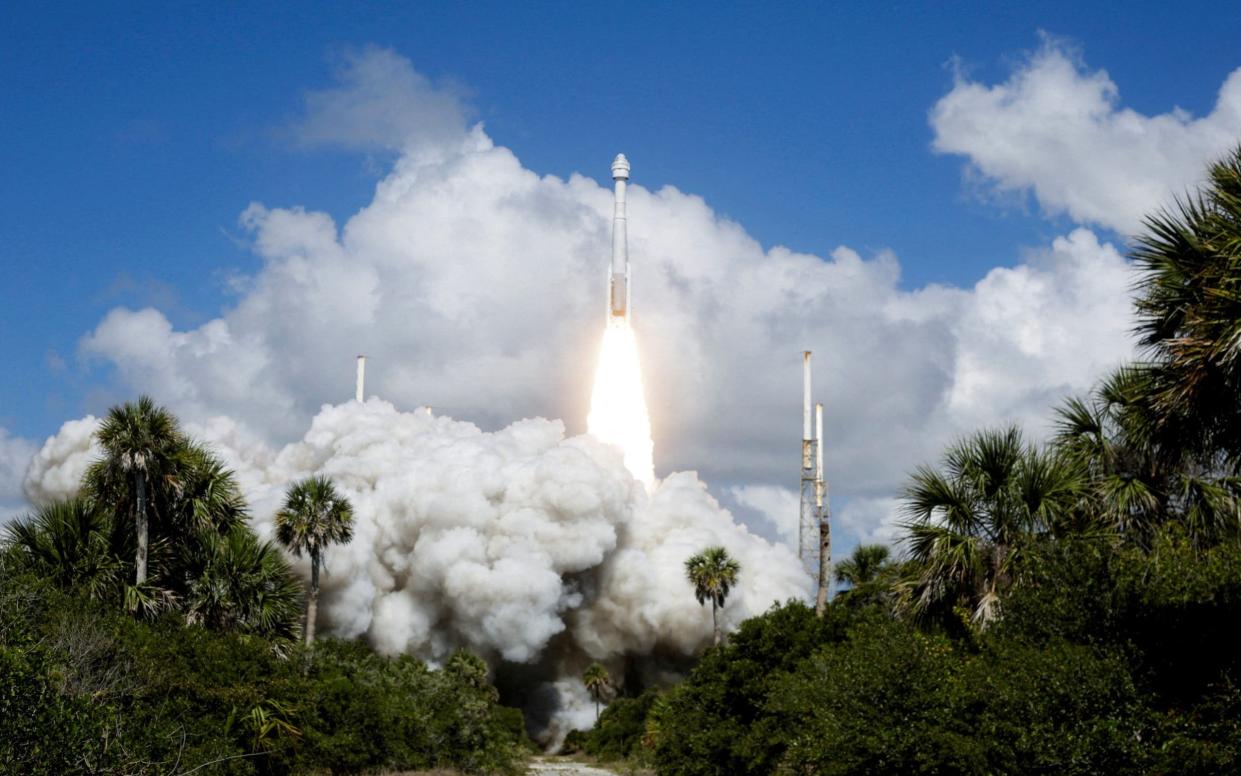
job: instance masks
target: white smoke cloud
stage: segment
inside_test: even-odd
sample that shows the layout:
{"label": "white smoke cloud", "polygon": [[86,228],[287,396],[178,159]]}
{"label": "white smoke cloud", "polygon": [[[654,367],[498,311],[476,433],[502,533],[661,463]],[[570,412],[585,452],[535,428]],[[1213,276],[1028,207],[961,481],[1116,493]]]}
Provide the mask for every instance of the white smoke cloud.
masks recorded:
{"label": "white smoke cloud", "polygon": [[1054,214],[1064,213],[1077,222],[1097,224],[1128,235],[1138,231],[1143,216],[1201,182],[1205,163],[1231,150],[1241,135],[1241,69],[1235,70],[1222,84],[1214,110],[1199,119],[1179,108],[1151,117],[1121,106],[1119,89],[1104,70],[1088,71],[1078,54],[1062,41],[1045,37],[1042,47],[1021,64],[1006,82],[988,86],[958,74],[954,88],[930,110],[935,150],[969,157],[972,171],[1002,192],[1032,192],[1044,210]]}
{"label": "white smoke cloud", "polygon": [[35,450],[35,445],[29,440],[11,435],[8,430],[0,427],[0,526],[24,510],[26,505],[22,497],[22,482],[25,469]]}
{"label": "white smoke cloud", "polygon": [[37,506],[76,495],[79,491],[82,479],[92,462],[102,457],[102,450],[94,436],[101,422],[92,415],[81,419],[66,421],[57,433],[47,439],[38,451],[24,461],[24,478],[21,489],[29,503]]}
{"label": "white smoke cloud", "polygon": [[[740,226],[717,216],[702,199],[668,187],[654,192],[634,184],[629,201],[635,319],[654,430],[657,471],[697,470],[719,488],[796,484],[800,349],[816,351],[816,386],[826,405],[829,475],[841,495],[891,496],[914,464],[933,458],[945,439],[984,423],[1042,419],[1054,397],[1088,388],[1095,376],[1130,355],[1127,265],[1114,248],[1082,230],[1031,253],[1015,267],[995,269],[971,289],[940,286],[901,290],[897,257],[884,251],[866,258],[845,247],[826,258],[758,245]],[[581,431],[603,318],[605,265],[609,250],[611,192],[586,177],[538,177],[476,127],[426,153],[404,155],[377,188],[373,202],[339,228],[327,214],[252,205],[241,217],[264,264],[235,307],[196,329],[176,330],[159,310],[114,309],[81,343],[82,356],[112,365],[126,387],[151,393],[190,420],[228,414],[269,442],[296,438],[324,399],[351,395],[353,354],[370,355],[370,392],[407,407],[428,404],[494,429],[517,417],[562,417]]]}
{"label": "white smoke cloud", "polygon": [[692,474],[679,474],[662,481],[650,497],[625,468],[617,451],[586,436],[566,438],[560,421],[525,419],[493,433],[481,432],[475,425],[423,412],[401,412],[385,401],[324,406],[301,441],[276,451],[230,448],[228,424],[225,439],[213,438],[211,425],[190,430],[209,440],[239,472],[260,532],[272,535],[271,518],[290,482],[319,472],[332,478],[354,504],[357,520],[354,541],[329,553],[323,609],[328,626],[344,637],[365,635],[381,649],[438,660],[462,645],[485,655],[522,663],[536,660],[554,637],[566,631],[592,660],[647,652],[660,645],[689,655],[710,637],[709,618],[704,618],[684,577],[683,560],[707,546],[723,543],[748,571],[727,610],[733,621],[757,613],[775,601],[802,594],[807,584],[789,551],[769,545],[734,522]]}
{"label": "white smoke cloud", "polygon": [[[463,646],[491,660],[527,664],[528,683],[551,682],[545,693],[558,710],[553,735],[581,721],[582,703],[573,680],[591,660],[605,661],[620,679],[626,658],[656,654],[687,657],[700,651],[712,638],[710,613],[696,601],[683,569],[686,558],[708,546],[723,545],[741,565],[739,580],[720,616],[728,628],[778,602],[806,596],[810,584],[792,551],[753,535],[717,503],[693,473],[673,474],[648,491],[625,467],[619,451],[588,436],[567,437],[560,421],[528,418],[487,434],[472,424],[422,411],[402,412],[386,401],[324,405],[300,441],[273,450],[226,417],[188,426],[189,434],[208,443],[235,471],[253,511],[252,525],[268,539],[274,535],[273,519],[290,483],[313,474],[328,475],[355,507],[354,539],[326,551],[320,611],[324,629],[344,638],[364,637],[382,652],[411,654],[436,663]],[[85,461],[95,457],[90,435],[98,422],[91,418],[68,423],[42,447],[25,483],[32,500],[73,495]],[[295,568],[309,577],[305,558]]]}

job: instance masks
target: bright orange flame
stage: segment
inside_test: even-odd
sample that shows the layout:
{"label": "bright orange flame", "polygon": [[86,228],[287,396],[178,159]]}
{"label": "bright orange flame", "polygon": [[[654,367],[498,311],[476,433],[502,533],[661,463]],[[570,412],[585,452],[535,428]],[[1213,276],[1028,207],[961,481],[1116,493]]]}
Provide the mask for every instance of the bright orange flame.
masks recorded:
{"label": "bright orange flame", "polygon": [[650,422],[645,400],[636,340],[627,320],[620,317],[611,317],[604,334],[588,418],[588,431],[599,440],[615,445],[622,450],[625,464],[634,477],[649,488],[654,484],[653,453]]}

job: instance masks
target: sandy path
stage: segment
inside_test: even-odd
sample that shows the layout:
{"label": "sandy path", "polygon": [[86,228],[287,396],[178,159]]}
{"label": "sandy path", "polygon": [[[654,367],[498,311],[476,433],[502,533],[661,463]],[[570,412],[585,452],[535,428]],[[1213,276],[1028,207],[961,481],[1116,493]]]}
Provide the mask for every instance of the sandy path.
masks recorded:
{"label": "sandy path", "polygon": [[616,776],[615,772],[596,767],[573,762],[565,759],[540,757],[531,762],[528,772],[532,776]]}

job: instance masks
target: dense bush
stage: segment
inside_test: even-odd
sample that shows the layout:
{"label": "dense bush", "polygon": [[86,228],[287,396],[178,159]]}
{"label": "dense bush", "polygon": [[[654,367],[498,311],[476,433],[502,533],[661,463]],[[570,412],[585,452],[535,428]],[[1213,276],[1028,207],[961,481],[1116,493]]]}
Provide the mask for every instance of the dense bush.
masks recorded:
{"label": "dense bush", "polygon": [[844,642],[823,649],[775,688],[770,705],[789,722],[789,749],[781,768],[788,773],[857,774],[880,773],[1078,773],[1128,772],[1137,760],[1137,734],[1142,714],[1123,660],[1114,655],[1062,642],[1040,647],[987,639],[979,651],[895,621],[858,626]]}
{"label": "dense bush", "polygon": [[263,638],[188,626],[173,612],[151,623],[136,621],[97,602],[60,591],[34,575],[0,574],[0,715],[5,721],[5,735],[0,736],[0,772],[64,774],[114,772],[141,774],[180,773],[214,762],[209,772],[234,774],[307,772],[356,773],[368,770],[448,767],[487,773],[511,771],[520,757],[524,735],[519,712],[496,705],[494,691],[463,659],[443,671],[433,671],[411,657],[383,658],[359,643],[328,641],[317,644],[307,671],[303,652],[280,658]]}
{"label": "dense bush", "polygon": [[576,745],[566,741],[566,746],[573,745],[590,755],[606,761],[626,760],[644,761],[647,753],[642,741],[646,733],[646,720],[659,696],[659,690],[651,687],[636,697],[620,697],[611,702],[604,710],[595,726],[588,735],[575,736]]}
{"label": "dense bush", "polygon": [[1005,601],[1003,618],[993,628],[961,634],[930,631],[881,607],[832,606],[824,622],[799,604],[786,605],[746,622],[725,648],[709,650],[684,682],[645,707],[648,719],[638,720],[634,701],[608,712],[586,739],[585,750],[632,758],[632,739],[640,728],[654,749],[653,758],[662,774],[1089,773],[1234,773],[1241,765],[1241,663],[1225,632],[1241,613],[1241,549],[1225,544],[1201,552],[1173,528],[1159,534],[1150,552],[1093,538],[1050,541],[1030,550],[1021,567],[1022,582]]}
{"label": "dense bush", "polygon": [[783,720],[769,713],[767,704],[773,685],[818,647],[843,636],[846,612],[832,609],[832,616],[820,621],[805,604],[791,602],[744,622],[725,647],[709,649],[689,677],[670,694],[660,714],[655,744],[655,760],[661,772],[693,774],[718,774],[770,773],[784,750]]}

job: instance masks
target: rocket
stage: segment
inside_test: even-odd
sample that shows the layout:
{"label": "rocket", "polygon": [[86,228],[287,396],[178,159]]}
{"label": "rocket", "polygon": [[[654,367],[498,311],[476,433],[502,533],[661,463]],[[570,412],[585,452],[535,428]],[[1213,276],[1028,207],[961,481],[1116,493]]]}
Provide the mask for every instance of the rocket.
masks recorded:
{"label": "rocket", "polygon": [[630,170],[630,166],[624,154],[618,154],[614,160],[611,167],[614,184],[614,213],[611,269],[609,285],[609,313],[611,318],[629,318],[630,298],[629,266],[627,249],[626,208],[625,192]]}

